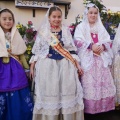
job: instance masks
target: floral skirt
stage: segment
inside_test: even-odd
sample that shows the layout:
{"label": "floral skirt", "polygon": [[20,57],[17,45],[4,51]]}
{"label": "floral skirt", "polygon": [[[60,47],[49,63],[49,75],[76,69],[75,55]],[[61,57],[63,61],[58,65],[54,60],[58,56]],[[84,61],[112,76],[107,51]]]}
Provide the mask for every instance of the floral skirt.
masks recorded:
{"label": "floral skirt", "polygon": [[82,78],[82,81],[81,81],[83,88],[84,98],[85,112],[88,113],[93,114],[103,112],[109,111],[115,109],[115,95],[116,91],[112,76],[110,71],[109,67],[105,67],[103,66],[103,62],[101,57],[98,57],[94,56],[94,62],[92,66],[89,70],[85,72]]}
{"label": "floral skirt", "polygon": [[83,111],[84,107],[83,102],[83,93],[80,81],[79,80],[77,70],[73,64],[69,61],[64,58],[61,60],[56,60],[48,58],[44,58],[46,59],[42,59],[38,60],[35,66],[36,70],[35,79],[35,95],[36,93],[35,104],[33,114],[33,119],[36,120],[40,118],[40,120],[61,120],[57,117],[60,116],[62,116],[67,115],[76,117],[75,116],[77,112],[81,113],[80,118],[79,117],[75,119],[65,119],[68,120],[83,120]]}
{"label": "floral skirt", "polygon": [[0,120],[32,120],[33,105],[33,101],[31,97],[30,91],[28,87],[25,88],[20,90],[19,90],[8,92],[0,92]]}

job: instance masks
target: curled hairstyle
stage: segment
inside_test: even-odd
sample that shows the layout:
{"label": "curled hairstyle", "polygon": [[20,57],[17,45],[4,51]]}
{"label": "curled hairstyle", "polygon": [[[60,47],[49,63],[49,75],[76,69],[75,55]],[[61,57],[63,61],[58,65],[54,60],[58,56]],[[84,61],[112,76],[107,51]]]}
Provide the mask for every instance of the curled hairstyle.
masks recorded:
{"label": "curled hairstyle", "polygon": [[15,22],[14,15],[12,11],[6,8],[2,10],[0,10],[0,15],[5,12],[7,12],[11,14],[13,19],[13,22]]}
{"label": "curled hairstyle", "polygon": [[51,15],[53,11],[60,11],[62,15],[62,12],[60,8],[56,6],[54,6],[50,8],[48,16],[50,16]]}

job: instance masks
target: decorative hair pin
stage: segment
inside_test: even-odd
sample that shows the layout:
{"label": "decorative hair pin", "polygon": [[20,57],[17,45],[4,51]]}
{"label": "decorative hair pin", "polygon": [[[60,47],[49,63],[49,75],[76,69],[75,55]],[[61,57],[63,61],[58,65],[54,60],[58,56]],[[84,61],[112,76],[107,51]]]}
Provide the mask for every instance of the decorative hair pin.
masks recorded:
{"label": "decorative hair pin", "polygon": [[85,6],[88,8],[94,7],[98,9],[99,9],[96,5],[92,3],[89,3]]}

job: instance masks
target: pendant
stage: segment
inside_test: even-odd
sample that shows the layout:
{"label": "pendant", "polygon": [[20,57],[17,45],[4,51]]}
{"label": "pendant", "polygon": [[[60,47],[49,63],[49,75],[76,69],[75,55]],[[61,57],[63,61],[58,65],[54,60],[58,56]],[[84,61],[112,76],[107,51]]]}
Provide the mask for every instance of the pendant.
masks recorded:
{"label": "pendant", "polygon": [[96,34],[93,34],[93,38],[96,38]]}

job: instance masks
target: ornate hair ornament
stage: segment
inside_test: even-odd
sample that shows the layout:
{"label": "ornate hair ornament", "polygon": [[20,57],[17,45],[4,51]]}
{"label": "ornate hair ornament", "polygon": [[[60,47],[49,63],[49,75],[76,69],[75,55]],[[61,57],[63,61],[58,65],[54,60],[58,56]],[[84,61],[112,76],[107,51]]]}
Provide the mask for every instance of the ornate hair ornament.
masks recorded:
{"label": "ornate hair ornament", "polygon": [[96,5],[92,3],[88,3],[85,8],[84,13],[85,14],[89,13],[88,12],[89,8],[94,7],[98,9],[99,11],[99,9]]}
{"label": "ornate hair ornament", "polygon": [[86,6],[87,9],[93,7],[97,8],[99,11],[99,8],[93,3],[88,3]]}

